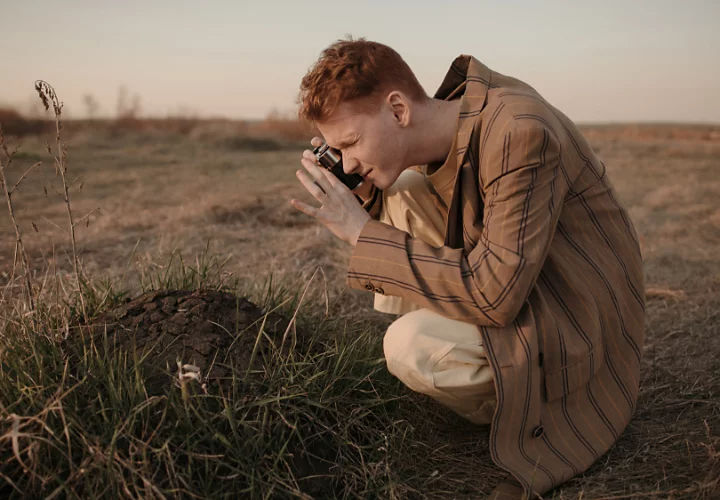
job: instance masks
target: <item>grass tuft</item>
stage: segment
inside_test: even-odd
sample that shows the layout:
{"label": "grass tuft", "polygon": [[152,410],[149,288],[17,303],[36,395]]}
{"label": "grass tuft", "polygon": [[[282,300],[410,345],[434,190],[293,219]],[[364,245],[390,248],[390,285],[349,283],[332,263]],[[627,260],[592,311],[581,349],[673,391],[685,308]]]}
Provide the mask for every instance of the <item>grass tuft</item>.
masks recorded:
{"label": "grass tuft", "polygon": [[[168,384],[164,393],[149,396],[140,364],[142,353],[103,350],[91,340],[81,338],[79,329],[69,325],[75,342],[58,342],[58,326],[49,314],[33,328],[16,317],[0,352],[0,478],[6,482],[1,492],[9,497],[126,497],[159,498],[179,496],[214,498],[245,496],[249,498],[292,497],[330,494],[339,498],[386,496],[388,488],[398,481],[393,463],[400,459],[409,424],[397,418],[397,409],[403,402],[398,381],[386,372],[375,334],[366,328],[350,326],[339,332],[331,322],[319,326],[300,348],[291,350],[270,349],[250,387],[237,369],[228,384],[204,390],[195,378],[180,384],[173,370],[167,370]],[[199,255],[194,266],[164,266],[159,285],[203,283],[208,288],[224,286],[215,257]],[[110,309],[123,300],[127,293],[116,292],[108,284],[85,288],[85,306],[95,314]],[[301,290],[269,281],[264,284],[262,302],[269,307],[299,296]],[[66,312],[80,321],[79,300],[66,297]],[[299,323],[310,323],[310,318],[298,311]]]}

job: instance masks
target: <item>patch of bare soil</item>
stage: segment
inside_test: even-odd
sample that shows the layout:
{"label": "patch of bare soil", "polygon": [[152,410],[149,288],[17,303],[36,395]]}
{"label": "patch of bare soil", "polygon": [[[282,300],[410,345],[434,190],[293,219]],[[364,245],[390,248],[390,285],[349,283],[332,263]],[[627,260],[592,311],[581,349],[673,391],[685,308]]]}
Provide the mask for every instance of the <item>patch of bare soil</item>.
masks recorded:
{"label": "patch of bare soil", "polygon": [[[103,315],[92,323],[90,330],[98,346],[103,345],[103,337],[107,334],[108,344],[112,349],[120,348],[132,352],[133,345],[138,353],[147,355],[142,366],[148,370],[151,386],[156,390],[163,380],[168,383],[167,368],[173,375],[177,370],[177,361],[197,368],[202,377],[210,382],[230,378],[233,367],[241,375],[248,369],[258,369],[271,344],[278,348],[285,333],[289,331],[283,348],[287,349],[298,332],[292,329],[288,330],[289,319],[275,313],[268,314],[263,324],[266,312],[246,299],[226,292],[202,290],[164,290],[146,293]],[[261,326],[264,334],[259,336]]]}

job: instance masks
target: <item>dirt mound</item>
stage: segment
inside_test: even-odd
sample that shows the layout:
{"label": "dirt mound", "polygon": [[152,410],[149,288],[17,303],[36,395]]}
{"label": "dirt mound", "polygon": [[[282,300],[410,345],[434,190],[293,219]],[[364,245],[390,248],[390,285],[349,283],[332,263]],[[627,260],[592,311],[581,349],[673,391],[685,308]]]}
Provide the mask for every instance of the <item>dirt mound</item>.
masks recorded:
{"label": "dirt mound", "polygon": [[[263,321],[267,312],[245,299],[225,292],[211,291],[164,290],[146,293],[101,316],[90,325],[90,332],[97,346],[103,346],[103,337],[107,331],[108,345],[113,349],[124,349],[130,352],[134,343],[138,354],[148,354],[143,367],[156,386],[161,380],[168,381],[167,373],[177,373],[177,362],[197,367],[202,378],[210,382],[230,378],[233,366],[239,375],[244,374],[250,363],[254,347],[253,369],[260,368],[263,354],[268,352],[271,342],[278,348],[289,324],[289,319],[275,313],[268,314],[263,327]],[[293,324],[282,347],[285,352],[291,345],[296,332],[299,341],[303,337]],[[255,346],[261,326],[265,332]]]}
{"label": "dirt mound", "polygon": [[[295,324],[291,326],[284,343],[280,344],[290,322],[288,318],[276,313],[268,314],[256,305],[245,299],[226,292],[210,291],[163,290],[146,293],[103,315],[89,325],[89,330],[98,349],[105,349],[103,339],[107,331],[109,349],[131,352],[134,345],[139,355],[148,354],[141,366],[147,392],[152,395],[161,394],[178,378],[178,359],[184,365],[192,365],[198,369],[185,369],[184,373],[200,373],[200,384],[190,383],[191,390],[197,393],[205,383],[206,390],[217,383],[223,386],[230,382],[233,368],[237,377],[242,379],[249,365],[253,370],[262,369],[263,356],[273,346],[281,348],[282,355],[287,355],[290,348],[305,349],[307,338]],[[324,492],[331,486],[326,477],[335,459],[333,443],[327,440],[318,439],[311,445],[303,445],[292,454],[291,467],[301,486],[309,492]],[[245,389],[249,393],[254,393],[260,378],[255,371],[249,375]],[[264,333],[258,337],[261,326]]]}

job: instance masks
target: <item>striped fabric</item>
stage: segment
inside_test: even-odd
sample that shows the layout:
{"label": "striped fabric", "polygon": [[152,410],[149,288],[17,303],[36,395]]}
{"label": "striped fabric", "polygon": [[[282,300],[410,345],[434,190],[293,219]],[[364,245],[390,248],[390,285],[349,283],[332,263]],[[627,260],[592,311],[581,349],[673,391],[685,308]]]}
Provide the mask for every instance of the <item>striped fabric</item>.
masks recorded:
{"label": "striped fabric", "polygon": [[502,484],[492,495],[506,499],[513,490],[542,494],[585,470],[612,446],[628,423],[635,409],[644,336],[644,291],[642,261],[636,232],[610,181],[604,167],[575,125],[527,84],[491,70],[471,56],[461,55],[453,62],[435,98],[462,101],[453,147],[443,165],[427,165],[423,170],[427,182],[446,218],[445,246],[434,247],[378,220],[382,201],[378,188],[364,206],[372,218],[366,223],[351,256],[346,283],[356,289],[383,288],[385,295],[400,296],[446,317],[478,325],[494,372],[498,403],[490,433],[490,452],[495,463],[510,472],[522,488]]}

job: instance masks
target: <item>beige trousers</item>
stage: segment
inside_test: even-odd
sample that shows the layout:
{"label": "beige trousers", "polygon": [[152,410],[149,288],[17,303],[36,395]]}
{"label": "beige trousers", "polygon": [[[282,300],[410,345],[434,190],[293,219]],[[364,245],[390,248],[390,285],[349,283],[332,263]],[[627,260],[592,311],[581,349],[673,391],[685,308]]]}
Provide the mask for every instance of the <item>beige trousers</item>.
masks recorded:
{"label": "beige trousers", "polygon": [[[490,424],[495,410],[496,398],[492,372],[486,357],[481,335],[476,326],[448,318],[400,297],[376,294],[373,307],[379,312],[402,315],[390,325],[384,337],[383,346],[388,370],[412,390],[430,396],[468,420],[478,424]],[[443,216],[433,203],[433,195],[426,186],[423,174],[413,170],[405,170],[394,184],[382,193],[383,201],[380,221],[407,232],[414,238],[418,238],[435,247],[441,247],[444,243],[445,225]]]}

